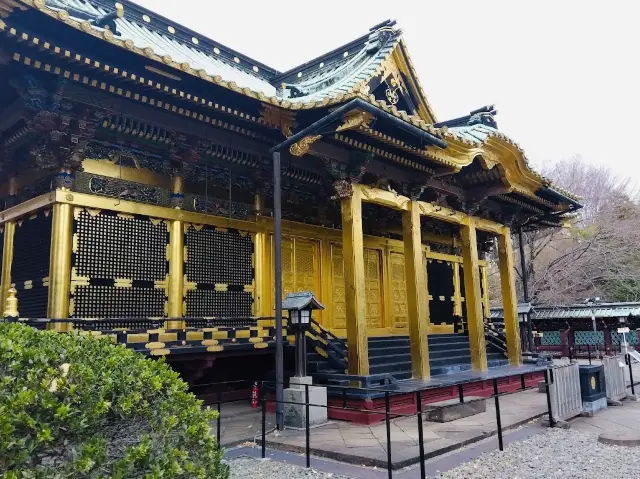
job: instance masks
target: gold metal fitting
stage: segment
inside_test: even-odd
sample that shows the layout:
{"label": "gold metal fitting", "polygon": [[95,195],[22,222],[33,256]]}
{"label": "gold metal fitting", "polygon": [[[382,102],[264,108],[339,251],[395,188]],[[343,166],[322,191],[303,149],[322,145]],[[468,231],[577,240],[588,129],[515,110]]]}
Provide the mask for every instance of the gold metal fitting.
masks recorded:
{"label": "gold metal fitting", "polygon": [[13,283],[8,291],[8,295],[6,301],[6,309],[3,314],[4,318],[19,318],[18,306],[17,291]]}

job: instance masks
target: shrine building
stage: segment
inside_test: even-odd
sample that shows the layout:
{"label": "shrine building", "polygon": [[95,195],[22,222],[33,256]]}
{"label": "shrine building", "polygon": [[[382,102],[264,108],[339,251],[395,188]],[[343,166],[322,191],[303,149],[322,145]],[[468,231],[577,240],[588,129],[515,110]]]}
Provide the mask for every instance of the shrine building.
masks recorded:
{"label": "shrine building", "polygon": [[[225,369],[222,378],[246,377],[248,364],[272,364],[275,347],[274,178],[271,148],[292,139],[280,152],[282,212],[282,293],[312,291],[326,309],[314,313],[315,327],[310,336],[310,373],[390,374],[399,380],[521,363],[511,232],[515,228],[559,227],[580,205],[576,198],[530,168],[524,150],[498,129],[494,107],[486,106],[454,119],[439,118],[430,105],[395,21],[382,22],[347,44],[283,73],[131,2],[100,0],[0,0],[0,219],[2,254],[1,303],[17,294],[19,320],[43,329],[109,336],[149,356],[161,356],[185,371]],[[504,350],[487,342],[486,319],[489,315],[486,254],[496,246],[498,253],[505,326]],[[293,341],[284,326],[285,345]]]}

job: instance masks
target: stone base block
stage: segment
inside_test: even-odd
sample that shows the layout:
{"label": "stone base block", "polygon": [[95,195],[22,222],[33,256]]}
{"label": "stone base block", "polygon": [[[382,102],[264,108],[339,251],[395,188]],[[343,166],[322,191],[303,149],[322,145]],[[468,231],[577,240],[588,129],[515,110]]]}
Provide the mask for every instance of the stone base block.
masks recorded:
{"label": "stone base block", "polygon": [[591,401],[583,401],[583,408],[584,410],[582,415],[592,417],[595,413],[608,407],[607,401],[606,397]]}
{"label": "stone base block", "polygon": [[[289,388],[284,390],[284,421],[286,427],[299,428],[306,428],[305,388],[301,386]],[[310,426],[318,426],[327,422],[327,390],[325,387],[309,386],[309,404],[318,405],[309,407],[309,422]]]}
{"label": "stone base block", "polygon": [[428,408],[425,412],[425,420],[432,422],[448,422],[482,413],[486,411],[486,400],[483,398],[470,396],[465,398],[465,403],[460,403],[458,399],[452,399],[428,404]]}

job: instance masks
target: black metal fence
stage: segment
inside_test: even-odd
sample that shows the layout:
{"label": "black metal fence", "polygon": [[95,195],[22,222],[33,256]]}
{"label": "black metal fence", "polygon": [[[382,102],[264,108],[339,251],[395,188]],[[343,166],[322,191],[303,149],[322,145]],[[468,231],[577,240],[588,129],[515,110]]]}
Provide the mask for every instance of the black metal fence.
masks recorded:
{"label": "black metal fence", "polygon": [[[365,409],[351,406],[344,400],[339,404],[315,404],[310,402],[309,385],[299,385],[304,387],[305,402],[283,401],[283,404],[287,404],[304,407],[305,411],[305,441],[304,452],[306,459],[306,466],[311,468],[311,445],[310,408],[325,408],[329,410],[339,410],[371,414],[383,416],[386,430],[386,465],[389,479],[393,476],[393,463],[391,437],[391,421],[402,418],[415,418],[417,422],[419,459],[421,474],[425,477],[425,460],[424,423],[425,412],[423,404],[424,393],[437,387],[427,387],[411,392],[415,397],[417,413],[404,414],[393,412],[391,404],[391,397],[399,393],[398,389],[391,390],[380,388],[355,388],[351,386],[331,386],[336,390],[342,389],[352,391],[356,390],[361,393],[369,393],[382,394],[384,398],[384,410],[377,410]],[[493,387],[491,394],[481,399],[465,400],[464,384],[474,381],[468,381],[457,384],[459,402],[463,403],[489,399],[493,398],[495,405],[498,447],[501,452],[504,448],[502,420],[500,410],[500,398],[523,391],[537,388],[537,386],[527,387],[525,374],[521,374],[520,388],[514,391],[500,391],[499,377],[492,379]],[[273,381],[260,381],[259,385],[258,402],[261,409],[261,455],[265,459],[267,446],[267,403],[275,403],[275,397],[269,397],[269,392],[274,390],[277,383]],[[209,402],[216,407],[220,414],[217,423],[217,440],[221,445],[221,420],[225,404],[241,401],[251,400],[251,394],[246,394],[228,399],[224,398],[225,391],[219,391],[217,398],[213,392],[214,399]],[[224,388],[232,386],[238,387],[249,386],[254,383],[247,380],[204,384],[192,386],[192,390],[197,393],[197,389],[207,386]],[[213,394],[208,393],[209,400]],[[343,398],[348,397],[344,393]]]}
{"label": "black metal fence", "polygon": [[[381,388],[355,388],[351,386],[332,386],[335,390],[344,389],[342,404],[315,404],[310,402],[309,385],[304,385],[305,393],[305,402],[282,401],[283,403],[305,407],[305,442],[304,451],[307,467],[311,467],[311,447],[312,441],[310,421],[310,408],[315,407],[380,415],[384,417],[386,433],[386,466],[389,478],[393,477],[393,459],[391,437],[391,421],[401,418],[415,417],[417,423],[419,460],[421,478],[426,476],[425,460],[424,421],[425,413],[423,401],[424,393],[436,387],[426,387],[412,392],[415,396],[417,413],[401,414],[392,411],[391,397],[400,392],[396,390],[388,390]],[[199,388],[219,388],[217,392],[207,393],[209,398],[213,397],[211,404],[215,406],[219,414],[216,427],[217,439],[219,446],[222,438],[221,421],[224,410],[223,405],[238,402],[245,402],[252,399],[252,392],[247,392],[254,384],[258,384],[258,404],[261,416],[261,457],[266,458],[267,442],[267,404],[276,400],[268,395],[269,391],[273,391],[277,383],[273,381],[264,381],[241,380],[194,385],[190,388],[196,393]],[[525,373],[520,378],[520,386],[517,390],[500,392],[499,378],[492,379],[492,393],[486,397],[465,402],[494,399],[495,408],[498,450],[504,451],[504,444],[502,420],[500,409],[500,398],[528,390],[537,389],[538,385],[527,387]],[[370,392],[384,395],[384,410],[363,409],[347,405],[347,392],[355,389],[361,393]],[[546,388],[547,411],[550,427],[555,426],[551,412],[551,397],[549,385],[554,382],[553,368],[543,369]],[[625,362],[628,367],[630,381],[626,388],[631,388],[631,394],[635,395],[635,389],[640,383],[634,382],[631,357],[626,353]],[[464,384],[472,381],[456,383],[459,403],[465,403]],[[228,388],[234,388],[236,394]]]}

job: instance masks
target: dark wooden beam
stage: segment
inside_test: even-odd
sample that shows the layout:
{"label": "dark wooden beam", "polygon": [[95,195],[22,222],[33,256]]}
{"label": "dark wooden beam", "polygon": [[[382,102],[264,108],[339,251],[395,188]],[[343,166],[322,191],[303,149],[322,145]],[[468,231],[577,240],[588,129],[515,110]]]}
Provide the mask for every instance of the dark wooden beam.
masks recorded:
{"label": "dark wooden beam", "polygon": [[127,116],[168,129],[178,131],[190,136],[195,136],[201,139],[214,141],[222,144],[237,145],[242,145],[242,149],[266,156],[270,145],[258,141],[246,136],[230,133],[215,127],[197,121],[184,118],[175,113],[167,112],[157,107],[149,106],[133,101],[84,88],[77,85],[69,85],[65,90],[65,97],[73,102],[85,104],[96,108],[100,108],[116,114],[121,112]]}
{"label": "dark wooden beam", "polygon": [[20,97],[6,107],[2,109],[2,113],[0,116],[0,134],[1,134],[22,119],[25,118],[24,100]]}

